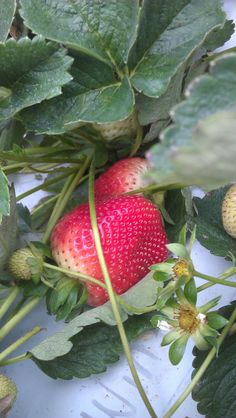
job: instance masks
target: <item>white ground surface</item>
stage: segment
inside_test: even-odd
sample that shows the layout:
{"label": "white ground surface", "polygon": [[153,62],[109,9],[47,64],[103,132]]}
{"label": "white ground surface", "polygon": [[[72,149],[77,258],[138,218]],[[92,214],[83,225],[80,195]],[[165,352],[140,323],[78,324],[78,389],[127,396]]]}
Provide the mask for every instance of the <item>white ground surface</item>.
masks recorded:
{"label": "white ground surface", "polygon": [[[80,380],[76,379],[72,381],[52,380],[45,375],[30,361],[6,367],[3,371],[16,382],[18,389],[18,399],[8,418],[92,418],[119,417],[142,418],[148,418],[148,414],[132,381],[126,361],[122,355],[121,361],[109,367],[107,372],[99,376]],[[161,332],[152,332],[138,340],[133,346],[133,353],[135,361],[142,383],[153,406],[160,418],[174,402],[190,380],[192,357],[191,353],[192,347],[190,343],[184,359],[178,367],[171,366],[168,360],[168,349],[160,348],[162,336]],[[60,328],[62,324],[54,324],[52,320],[45,312],[43,303],[20,325],[14,333],[14,340],[36,325],[40,325],[47,329],[33,338],[25,349],[29,349],[55,330]],[[197,243],[193,250],[194,261],[197,269],[216,276],[227,267],[228,263],[223,259],[212,256]],[[190,397],[175,414],[173,418],[201,418],[194,403]],[[212,297],[222,295],[221,305],[228,303],[231,299],[236,297],[236,291],[219,286],[215,286],[211,292]],[[27,175],[18,185],[18,193],[22,192],[31,187],[35,180]],[[225,2],[228,14],[236,19],[236,0],[230,0]],[[25,204],[32,206],[32,197],[25,199]],[[229,46],[236,45],[236,36],[230,41]],[[12,342],[12,336],[8,337],[6,345]],[[204,294],[201,294],[202,303],[205,299]],[[22,348],[18,353],[22,353]]]}

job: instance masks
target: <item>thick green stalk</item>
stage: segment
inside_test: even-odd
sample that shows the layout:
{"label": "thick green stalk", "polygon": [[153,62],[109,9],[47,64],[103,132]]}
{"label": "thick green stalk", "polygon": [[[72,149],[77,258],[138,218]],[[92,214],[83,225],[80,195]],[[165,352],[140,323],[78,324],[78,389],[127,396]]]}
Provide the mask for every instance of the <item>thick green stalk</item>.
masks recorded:
{"label": "thick green stalk", "polygon": [[208,281],[215,284],[219,284],[225,286],[232,287],[236,287],[236,283],[221,279],[210,276],[199,272],[195,270],[194,269],[193,275]]}
{"label": "thick green stalk", "polygon": [[55,225],[62,214],[73,192],[81,180],[91,161],[91,156],[87,156],[84,162],[81,166],[77,174],[73,176],[71,176],[65,184],[59,197],[54,207],[54,209],[48,222],[47,228],[44,234],[43,241],[45,243],[47,242]]}
{"label": "thick green stalk", "polygon": [[8,356],[13,352],[19,347],[27,341],[32,337],[38,333],[42,330],[42,328],[38,326],[36,326],[30,331],[13,343],[0,353],[0,363]]}
{"label": "thick green stalk", "polygon": [[48,186],[55,184],[61,180],[62,180],[67,177],[68,177],[68,175],[75,172],[76,168],[76,167],[72,169],[69,169],[64,173],[59,176],[47,181],[46,181],[38,186],[35,187],[31,189],[26,192],[22,193],[21,195],[17,196],[16,201],[19,201],[28,196],[42,189],[44,189]]}
{"label": "thick green stalk", "polygon": [[15,328],[20,321],[38,304],[41,299],[40,297],[34,297],[24,306],[19,310],[17,314],[12,317],[8,322],[6,322],[0,330],[0,341],[6,336],[7,336],[12,329]]}
{"label": "thick green stalk", "polygon": [[5,360],[4,360],[0,363],[0,367],[3,367],[8,365],[15,364],[15,363],[29,359],[32,355],[29,353],[24,353],[24,354]]}
{"label": "thick green stalk", "polygon": [[[173,414],[174,414],[179,407],[189,395],[192,391],[195,386],[199,381],[216,355],[217,350],[214,346],[210,351],[206,358],[199,369],[194,376],[191,382],[181,395],[174,404],[167,412],[164,416],[163,418],[171,418]],[[218,339],[218,347],[220,347],[226,337],[232,328],[232,326],[234,323],[236,319],[236,308],[235,308],[228,322],[224,328],[219,338]]]}
{"label": "thick green stalk", "polygon": [[95,170],[94,161],[93,161],[90,168],[89,183],[89,202],[90,216],[96,249],[99,261],[103,275],[113,312],[117,325],[124,351],[126,355],[129,366],[136,385],[142,399],[151,417],[157,418],[156,414],[151,405],[143,388],[135,367],[132,357],[130,347],[120,315],[119,309],[117,304],[116,299],[112,286],[109,273],[104,256],[97,222],[96,213],[94,194],[94,174]]}
{"label": "thick green stalk", "polygon": [[13,286],[8,295],[2,304],[0,308],[0,319],[3,317],[10,307],[15,300],[17,296],[19,293],[20,289],[17,286]]}

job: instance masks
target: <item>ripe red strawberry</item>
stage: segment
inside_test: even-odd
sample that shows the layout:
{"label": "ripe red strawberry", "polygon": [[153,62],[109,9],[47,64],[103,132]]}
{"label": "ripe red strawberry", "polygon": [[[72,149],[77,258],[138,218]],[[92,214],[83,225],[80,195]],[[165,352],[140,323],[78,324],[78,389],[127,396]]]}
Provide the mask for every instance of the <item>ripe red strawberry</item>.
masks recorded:
{"label": "ripe red strawberry", "polygon": [[[148,273],[150,265],[163,261],[168,256],[166,247],[167,241],[159,211],[150,201],[139,195],[133,196],[119,196],[96,202],[96,212],[103,250],[114,290],[119,294],[123,293],[144,277]],[[59,266],[86,274],[103,281],[103,277],[96,252],[90,220],[88,203],[78,206],[60,220],[53,230],[51,237],[52,254]],[[103,304],[108,298],[107,293],[100,287],[87,282],[86,284],[89,294],[88,304],[95,306]]]}
{"label": "ripe red strawberry", "polygon": [[132,158],[128,158],[120,160],[114,164],[104,173],[95,181],[95,194],[96,198],[104,198],[120,194],[140,188],[144,186],[143,178],[143,174],[148,170],[148,164],[147,160],[137,157]]}

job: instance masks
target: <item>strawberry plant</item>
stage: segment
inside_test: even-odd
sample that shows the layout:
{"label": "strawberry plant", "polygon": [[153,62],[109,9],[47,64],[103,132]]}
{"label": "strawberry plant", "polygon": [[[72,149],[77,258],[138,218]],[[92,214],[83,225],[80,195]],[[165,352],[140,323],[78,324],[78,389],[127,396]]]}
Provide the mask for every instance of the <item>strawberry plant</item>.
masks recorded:
{"label": "strawberry plant", "polygon": [[[234,418],[236,308],[232,292],[229,305],[220,308],[221,288],[236,288],[234,277],[236,272],[235,209],[235,176],[236,57],[235,48],[218,52],[213,51],[224,45],[234,32],[234,23],[227,19],[220,0],[128,0],[18,0],[3,0],[0,9],[0,340],[3,344],[0,350],[0,368],[27,360],[54,379],[83,378],[103,372],[124,353],[147,417],[160,417],[163,409],[163,418],[172,417],[190,394],[197,403],[199,413],[211,418]],[[169,408],[159,397],[157,402],[150,399],[137,371],[130,343],[146,331],[164,333],[159,349],[159,356],[166,355],[162,347],[168,346],[169,368],[180,365],[190,341],[195,345],[192,379],[179,397]],[[228,267],[217,277],[196,268],[193,252],[197,241],[213,254],[228,260]],[[8,413],[16,398],[16,386],[6,375],[0,374],[0,414]],[[34,309],[40,302],[53,321],[60,321],[60,330],[47,337]],[[17,326],[29,316],[35,327],[22,335],[17,335]],[[30,177],[35,179],[34,187],[19,191],[19,181]],[[32,346],[26,351],[17,355],[16,350],[30,340]],[[39,344],[33,344],[30,339],[41,331]],[[204,197],[194,197],[195,186],[202,190]],[[201,294],[208,288],[205,302],[201,303]],[[8,334],[13,338],[8,345]]]}

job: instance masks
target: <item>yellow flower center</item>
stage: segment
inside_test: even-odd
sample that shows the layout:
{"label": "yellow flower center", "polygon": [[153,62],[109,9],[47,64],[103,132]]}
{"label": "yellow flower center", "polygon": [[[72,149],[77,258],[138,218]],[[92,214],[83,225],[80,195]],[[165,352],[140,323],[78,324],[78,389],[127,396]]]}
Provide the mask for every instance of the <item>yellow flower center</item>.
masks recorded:
{"label": "yellow flower center", "polygon": [[179,259],[175,264],[173,268],[174,276],[178,278],[184,276],[189,276],[189,263],[184,259]]}
{"label": "yellow flower center", "polygon": [[196,309],[190,305],[181,305],[176,316],[178,318],[179,326],[182,330],[189,333],[189,334],[193,334],[197,329],[201,321],[199,317],[198,318],[198,313]]}

